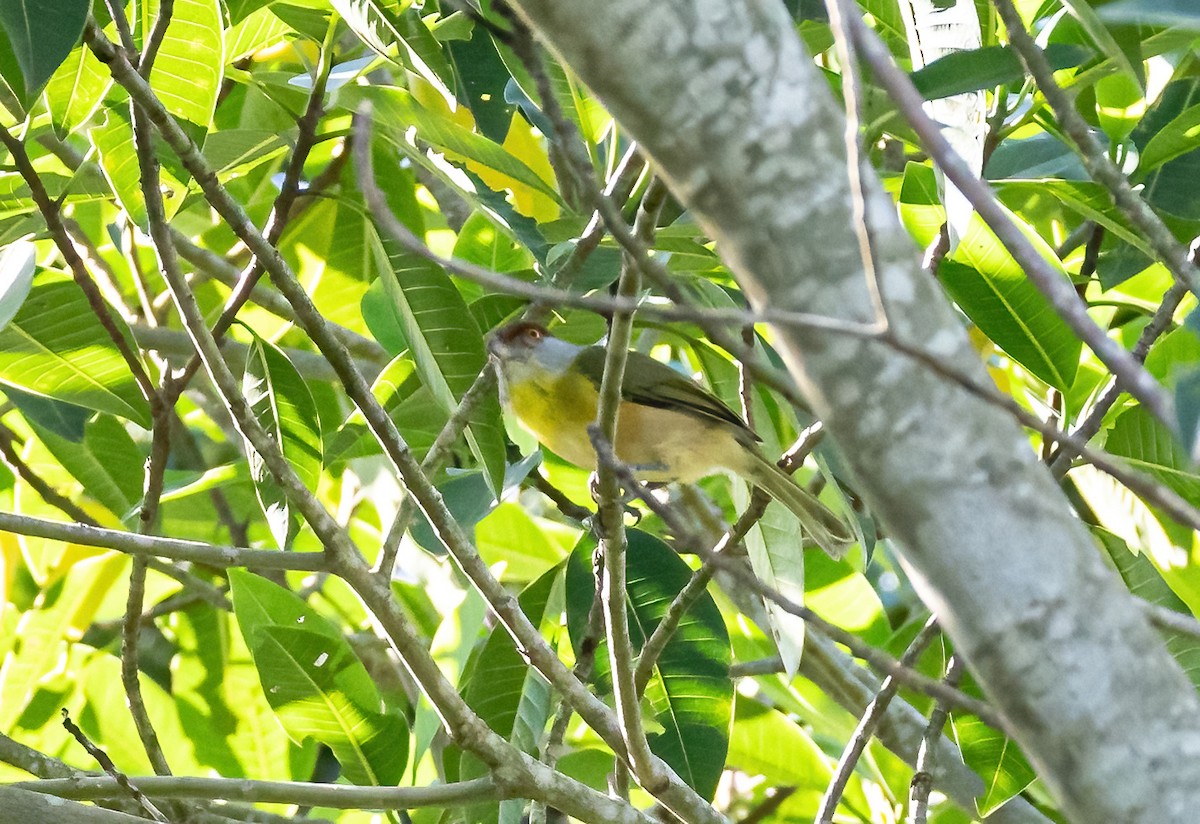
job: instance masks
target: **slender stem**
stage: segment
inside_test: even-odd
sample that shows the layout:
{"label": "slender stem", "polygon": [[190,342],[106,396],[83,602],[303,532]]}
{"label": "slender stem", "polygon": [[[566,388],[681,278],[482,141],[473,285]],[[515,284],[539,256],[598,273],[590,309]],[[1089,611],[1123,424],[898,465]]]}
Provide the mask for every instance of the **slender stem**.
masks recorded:
{"label": "slender stem", "polygon": [[137,556],[155,556],[220,568],[237,567],[307,571],[320,571],[328,567],[322,552],[288,552],[219,546],[201,542],[145,535],[102,528],[84,523],[69,523],[0,511],[0,530],[36,537],[110,549]]}
{"label": "slender stem", "polygon": [[[490,777],[427,787],[375,787],[289,781],[277,781],[181,776],[147,776],[129,779],[146,794],[160,798],[221,800],[348,809],[363,808],[394,809],[430,807],[453,807],[498,800],[505,797]],[[119,797],[125,793],[114,778],[107,776],[79,776],[75,777],[19,782],[8,785],[69,799],[94,801]]]}
{"label": "slender stem", "polygon": [[174,0],[159,0],[159,6],[158,13],[151,31],[145,38],[143,52],[138,64],[138,73],[149,82],[151,72],[158,53],[173,15]]}
{"label": "slender stem", "polygon": [[844,142],[846,151],[853,224],[864,273],[875,312],[877,323],[886,330],[888,323],[885,303],[882,295],[869,224],[866,219],[866,200],[862,169],[863,160],[859,133],[861,114],[860,109],[861,87],[853,41],[846,33],[844,19],[848,15],[859,15],[860,11],[852,0],[825,0],[838,57],[842,71],[842,86],[845,115]]}
{"label": "slender stem", "polygon": [[154,805],[141,789],[126,776],[103,750],[96,746],[70,718],[67,710],[64,708],[61,713],[63,726],[76,740],[101,766],[123,795],[131,796],[149,817],[156,821],[169,823],[169,819]]}
{"label": "slender stem", "polygon": [[[823,796],[816,820],[817,824],[832,824],[835,812],[853,771],[900,687],[900,681],[889,675],[862,716],[851,738],[843,751],[834,774]],[[899,660],[900,665],[911,668],[939,631],[935,617],[930,617]]]}
{"label": "slender stem", "polygon": [[[634,679],[634,656],[629,631],[626,598],[626,571],[625,556],[627,541],[623,520],[624,510],[619,482],[611,468],[601,461],[597,463],[596,497],[598,509],[595,526],[603,559],[604,571],[601,593],[615,703],[632,770],[640,783],[661,781],[655,774],[652,756],[642,723],[638,692]],[[598,401],[596,422],[588,428],[609,443],[616,443],[622,397],[622,387],[633,325],[633,312],[615,313],[610,326]],[[637,269],[627,259],[622,269],[617,291],[618,295],[631,298],[637,294],[640,282]]]}
{"label": "slender stem", "polygon": [[[929,798],[933,783],[932,775],[934,754],[949,714],[945,703],[939,698],[931,715],[918,752],[916,771],[911,781],[911,824],[926,824]],[[950,658],[944,680],[945,684],[950,687],[956,687],[963,671],[962,659],[956,655]]]}

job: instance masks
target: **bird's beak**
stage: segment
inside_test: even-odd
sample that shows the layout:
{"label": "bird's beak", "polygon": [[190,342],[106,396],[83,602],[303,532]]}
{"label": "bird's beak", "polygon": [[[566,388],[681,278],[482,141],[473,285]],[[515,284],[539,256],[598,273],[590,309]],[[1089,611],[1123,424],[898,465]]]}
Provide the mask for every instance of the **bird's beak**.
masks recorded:
{"label": "bird's beak", "polygon": [[504,345],[497,335],[493,334],[486,339],[486,349],[491,356],[497,359],[501,357]]}

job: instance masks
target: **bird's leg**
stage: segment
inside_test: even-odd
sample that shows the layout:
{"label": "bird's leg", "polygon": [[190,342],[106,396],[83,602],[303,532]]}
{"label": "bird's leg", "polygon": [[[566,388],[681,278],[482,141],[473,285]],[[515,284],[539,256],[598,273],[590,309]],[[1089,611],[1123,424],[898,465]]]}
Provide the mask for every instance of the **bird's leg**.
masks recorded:
{"label": "bird's leg", "polygon": [[[620,502],[625,513],[633,519],[632,526],[636,526],[640,521],[642,516],[640,511],[633,507],[631,503],[637,496],[629,490],[622,487],[620,491]],[[594,500],[599,502],[600,492],[598,482],[598,474],[593,470],[589,475],[588,483],[590,492]]]}

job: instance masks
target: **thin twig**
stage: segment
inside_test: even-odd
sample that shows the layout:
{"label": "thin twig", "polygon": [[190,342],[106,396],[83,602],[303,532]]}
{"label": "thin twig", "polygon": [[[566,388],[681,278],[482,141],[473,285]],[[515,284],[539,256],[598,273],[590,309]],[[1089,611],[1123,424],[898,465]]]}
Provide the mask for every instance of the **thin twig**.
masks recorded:
{"label": "thin twig", "polygon": [[861,14],[856,4],[847,0],[825,0],[841,70],[842,88],[845,114],[844,145],[847,156],[847,170],[851,203],[851,215],[864,274],[878,325],[885,331],[889,325],[876,263],[870,228],[866,218],[866,190],[862,175],[863,159],[859,132],[861,115],[860,107],[861,87],[853,41],[845,32],[845,16]]}
{"label": "thin twig", "polygon": [[[394,809],[432,807],[448,808],[500,800],[504,796],[491,778],[487,777],[448,784],[423,787],[375,787],[292,781],[277,781],[185,776],[170,777],[148,776],[131,779],[145,791],[158,798],[222,800],[269,804],[300,805],[338,809]],[[118,780],[105,776],[80,776],[71,778],[16,782],[13,786],[75,800],[100,800],[117,797],[123,792]]]}
{"label": "thin twig", "polygon": [[[889,675],[884,680],[876,696],[868,706],[842,753],[833,776],[823,796],[816,818],[817,824],[832,824],[834,814],[849,780],[861,756],[900,687],[899,680]],[[911,643],[899,661],[900,666],[912,668],[939,631],[936,618],[931,616]]]}
{"label": "thin twig", "polygon": [[155,556],[220,568],[237,567],[307,571],[319,571],[327,568],[323,553],[310,551],[284,552],[212,545],[204,542],[150,536],[102,528],[84,523],[69,523],[0,511],[0,530],[36,537],[110,549],[137,556]]}
{"label": "thin twig", "polygon": [[[598,508],[595,526],[604,568],[602,602],[615,704],[633,773],[641,784],[658,783],[654,762],[642,723],[639,696],[634,679],[634,654],[629,633],[626,594],[626,562],[627,538],[623,521],[624,509],[620,485],[614,471],[601,460],[597,462],[595,492]],[[598,397],[596,422],[588,426],[589,436],[616,443],[623,392],[622,387],[633,325],[633,312],[614,313],[610,326],[603,371]],[[631,298],[637,295],[640,285],[639,270],[627,259],[622,268],[617,290],[617,295]],[[527,30],[523,30],[526,38],[533,42]]]}
{"label": "thin twig", "polygon": [[[926,824],[929,798],[933,786],[932,763],[937,744],[941,739],[943,730],[949,714],[946,704],[941,699],[937,699],[921,742],[917,757],[916,770],[911,780],[911,824]],[[944,680],[945,685],[956,688],[963,672],[963,664],[960,656],[954,655],[949,660]]]}
{"label": "thin twig", "polygon": [[145,79],[149,81],[155,60],[173,16],[174,0],[160,0],[157,15],[151,31],[144,41],[144,48],[138,64],[138,72]]}
{"label": "thin twig", "polygon": [[[169,823],[169,819],[154,805],[138,787],[131,783],[130,779],[116,766],[106,753],[94,744],[70,718],[68,711],[64,708],[61,712],[63,726],[100,765],[116,785],[116,789],[122,794],[132,796],[147,814],[156,821]],[[29,782],[36,785],[42,782]],[[70,782],[76,779],[65,779]]]}

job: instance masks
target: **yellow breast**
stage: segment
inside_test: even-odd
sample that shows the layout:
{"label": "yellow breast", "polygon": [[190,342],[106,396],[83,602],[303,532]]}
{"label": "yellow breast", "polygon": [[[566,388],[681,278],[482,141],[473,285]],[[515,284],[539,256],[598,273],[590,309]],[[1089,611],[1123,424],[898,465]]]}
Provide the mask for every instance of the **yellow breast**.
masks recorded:
{"label": "yellow breast", "polygon": [[508,384],[508,402],[512,412],[544,445],[567,460],[585,466],[594,464],[595,457],[585,428],[595,420],[597,410],[598,394],[594,385],[584,375],[569,372],[559,375],[543,371],[537,374],[528,374]]}

